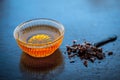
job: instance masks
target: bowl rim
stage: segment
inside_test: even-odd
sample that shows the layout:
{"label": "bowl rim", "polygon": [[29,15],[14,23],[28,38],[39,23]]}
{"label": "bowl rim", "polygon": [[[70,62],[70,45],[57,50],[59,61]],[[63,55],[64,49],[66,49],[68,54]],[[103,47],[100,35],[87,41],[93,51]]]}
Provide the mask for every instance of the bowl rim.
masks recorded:
{"label": "bowl rim", "polygon": [[[63,24],[62,24],[59,22],[55,20],[47,18],[33,18],[35,19],[31,19],[24,22],[18,25],[14,30],[13,35],[15,39],[23,44],[30,46],[36,46],[40,48],[44,48],[44,47],[49,46],[53,44],[58,41],[61,37],[63,37],[65,31],[64,28]],[[62,31],[60,35],[61,36],[57,36],[59,37],[49,43],[37,44],[27,43],[17,38],[16,38],[15,34],[17,31],[19,27],[19,30],[22,26],[27,25],[25,24],[33,21],[37,21],[38,20],[44,20],[53,22],[59,24],[62,29]],[[43,45],[44,45],[45,46],[43,46]]]}

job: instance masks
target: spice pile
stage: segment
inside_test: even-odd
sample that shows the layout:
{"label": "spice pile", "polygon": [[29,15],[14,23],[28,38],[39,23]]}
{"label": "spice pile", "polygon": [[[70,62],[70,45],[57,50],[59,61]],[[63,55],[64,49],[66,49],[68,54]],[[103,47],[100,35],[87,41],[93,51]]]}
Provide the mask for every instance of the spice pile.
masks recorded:
{"label": "spice pile", "polygon": [[[94,62],[96,59],[101,60],[105,58],[105,52],[104,54],[102,48],[98,47],[95,46],[88,42],[84,42],[83,44],[77,44],[77,42],[75,39],[73,42],[73,45],[69,46],[66,46],[68,57],[70,59],[75,56],[77,56],[82,60],[84,60],[83,64],[87,67],[88,65],[88,61],[90,61],[94,63]],[[114,53],[112,52],[108,52],[108,55],[112,55]],[[75,61],[70,61],[70,63],[73,63]]]}

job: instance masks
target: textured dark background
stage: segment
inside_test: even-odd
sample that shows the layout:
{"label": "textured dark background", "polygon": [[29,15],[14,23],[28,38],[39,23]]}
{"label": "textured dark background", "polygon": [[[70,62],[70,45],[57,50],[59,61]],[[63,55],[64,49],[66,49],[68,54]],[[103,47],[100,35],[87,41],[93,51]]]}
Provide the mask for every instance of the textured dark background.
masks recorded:
{"label": "textured dark background", "polygon": [[[32,80],[107,80],[120,80],[120,0],[0,0],[0,80],[27,80],[25,79]],[[17,45],[15,41],[13,36],[13,32],[16,26],[21,23],[28,20],[32,19],[35,18],[49,18],[54,19],[60,22],[64,25],[65,29],[65,35],[63,43],[60,48],[61,52],[59,51],[47,58],[42,60],[38,60],[34,59],[23,53],[22,52]],[[83,63],[79,58],[75,58],[75,63],[69,63],[69,59],[68,59],[67,55],[64,54],[65,49],[65,45],[73,43],[72,42],[72,40],[76,39],[80,43],[82,43],[84,39],[91,42],[96,42],[101,40],[107,37],[113,35],[111,34],[115,34],[119,37],[118,38],[115,42],[102,46],[105,52],[106,51],[113,51],[114,54],[111,56],[106,56],[106,58],[99,63],[98,64],[99,60],[97,60],[93,63],[89,62],[88,68],[84,67]],[[20,65],[29,65],[30,67],[25,67]],[[30,68],[32,67],[36,67],[40,69],[36,69]],[[45,63],[49,64],[50,62],[50,66],[46,66]],[[26,63],[23,64],[24,60]]]}

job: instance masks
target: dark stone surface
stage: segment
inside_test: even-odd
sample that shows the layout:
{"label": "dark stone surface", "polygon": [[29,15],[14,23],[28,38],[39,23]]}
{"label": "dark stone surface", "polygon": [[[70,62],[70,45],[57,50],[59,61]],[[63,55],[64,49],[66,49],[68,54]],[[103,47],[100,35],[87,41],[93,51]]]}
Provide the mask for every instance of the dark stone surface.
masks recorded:
{"label": "dark stone surface", "polygon": [[[120,1],[118,0],[0,0],[0,53],[0,80],[36,80],[40,79],[43,80],[107,80],[120,80]],[[28,67],[29,68],[21,68],[21,58],[23,53],[17,45],[13,37],[13,32],[16,26],[21,23],[28,20],[32,19],[34,18],[49,18],[54,19],[60,22],[64,25],[65,29],[65,35],[63,43],[60,48],[61,52],[63,56],[63,62],[58,66],[53,63],[51,64],[54,64],[55,68],[48,71],[42,72],[42,71],[38,69],[37,71]],[[108,56],[103,60],[100,62],[97,60],[93,63],[88,62],[88,67],[84,66],[82,61],[78,58],[75,58],[75,63],[70,63],[68,57],[64,53],[66,44],[72,44],[72,40],[76,39],[77,41],[81,43],[85,40],[84,39],[93,43],[101,40],[112,35],[115,34],[119,37],[116,41],[103,46],[102,47],[104,51],[112,51],[114,55]],[[34,64],[37,65],[41,65],[38,63]],[[33,59],[31,59],[34,63],[35,63]]]}

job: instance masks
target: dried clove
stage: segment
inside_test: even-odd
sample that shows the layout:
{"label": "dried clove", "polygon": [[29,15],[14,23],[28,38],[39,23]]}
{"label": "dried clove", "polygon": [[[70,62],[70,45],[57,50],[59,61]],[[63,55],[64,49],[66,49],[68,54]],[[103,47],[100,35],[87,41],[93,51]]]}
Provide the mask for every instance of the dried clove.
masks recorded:
{"label": "dried clove", "polygon": [[86,59],[83,63],[85,67],[88,67],[88,61]]}
{"label": "dried clove", "polygon": [[[70,59],[75,56],[79,57],[81,60],[84,60],[83,64],[87,67],[88,67],[88,61],[92,61],[90,62],[94,63],[96,59],[101,60],[105,58],[105,53],[103,53],[103,49],[99,47],[95,47],[97,46],[91,44],[90,42],[86,42],[85,40],[85,42],[81,44],[77,44],[77,40],[73,40],[73,45],[69,46],[66,46],[66,50],[69,58]],[[112,55],[114,53],[112,52],[108,52],[108,55]],[[74,61],[70,61],[70,63],[74,63]]]}
{"label": "dried clove", "polygon": [[109,53],[108,51],[108,54],[109,56],[114,54],[113,53],[111,50]]}

